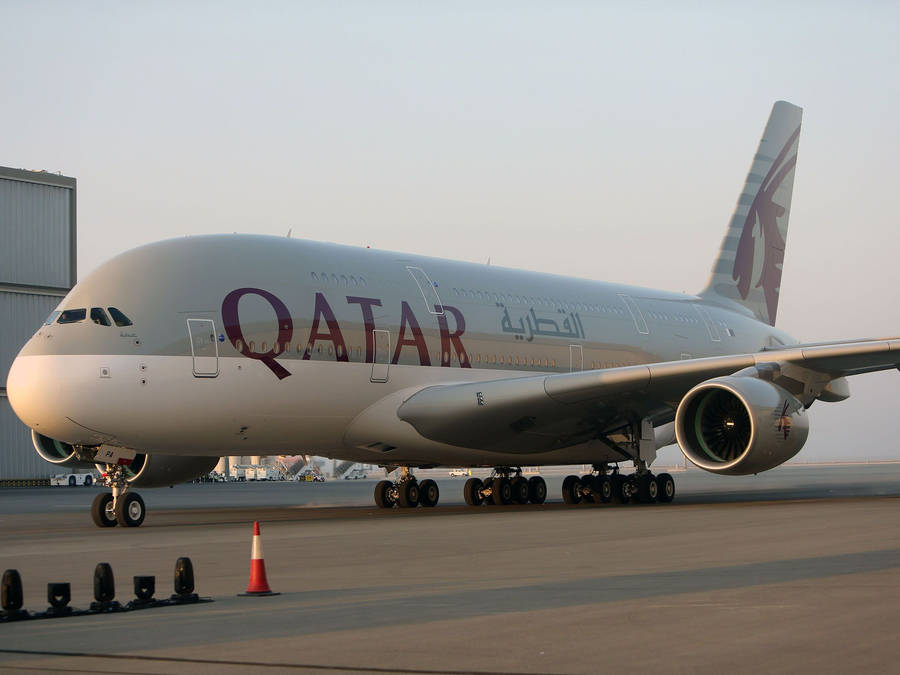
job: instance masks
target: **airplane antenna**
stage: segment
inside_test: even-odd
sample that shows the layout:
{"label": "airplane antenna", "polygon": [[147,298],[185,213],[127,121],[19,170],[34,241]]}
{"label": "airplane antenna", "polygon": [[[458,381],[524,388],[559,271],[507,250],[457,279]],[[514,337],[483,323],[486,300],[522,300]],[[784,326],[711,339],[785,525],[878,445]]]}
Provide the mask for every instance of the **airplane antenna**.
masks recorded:
{"label": "airplane antenna", "polygon": [[292,226],[288,231],[286,236],[288,237],[286,238],[291,238],[292,230]]}
{"label": "airplane antenna", "polygon": [[490,266],[491,262],[491,257],[489,256],[487,260],[487,265]]}

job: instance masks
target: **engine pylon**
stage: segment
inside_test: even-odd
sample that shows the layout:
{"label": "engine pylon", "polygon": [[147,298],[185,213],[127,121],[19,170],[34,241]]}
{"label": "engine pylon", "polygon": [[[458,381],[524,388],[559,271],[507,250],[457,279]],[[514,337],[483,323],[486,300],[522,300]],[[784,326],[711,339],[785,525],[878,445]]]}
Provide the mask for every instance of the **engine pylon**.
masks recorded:
{"label": "engine pylon", "polygon": [[248,587],[245,593],[238,594],[241,596],[272,596],[280,594],[271,590],[268,584],[262,547],[259,523],[255,520],[251,552],[251,556],[250,573]]}

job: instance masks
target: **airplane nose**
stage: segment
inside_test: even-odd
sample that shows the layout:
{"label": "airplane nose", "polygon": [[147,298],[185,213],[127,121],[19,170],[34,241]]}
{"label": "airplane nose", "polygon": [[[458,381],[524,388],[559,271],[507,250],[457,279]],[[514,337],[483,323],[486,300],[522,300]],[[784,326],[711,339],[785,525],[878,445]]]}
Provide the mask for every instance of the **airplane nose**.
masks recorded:
{"label": "airplane nose", "polygon": [[7,377],[6,386],[8,399],[14,412],[25,425],[43,434],[59,440],[66,440],[77,427],[67,416],[72,413],[66,410],[66,400],[59,375],[53,375],[52,355],[19,355],[14,361]]}
{"label": "airplane nose", "polygon": [[34,386],[36,379],[33,375],[33,364],[29,362],[31,358],[18,356],[14,361],[7,376],[6,385],[7,397],[14,412],[25,425],[35,429],[40,422],[38,411],[40,398]]}

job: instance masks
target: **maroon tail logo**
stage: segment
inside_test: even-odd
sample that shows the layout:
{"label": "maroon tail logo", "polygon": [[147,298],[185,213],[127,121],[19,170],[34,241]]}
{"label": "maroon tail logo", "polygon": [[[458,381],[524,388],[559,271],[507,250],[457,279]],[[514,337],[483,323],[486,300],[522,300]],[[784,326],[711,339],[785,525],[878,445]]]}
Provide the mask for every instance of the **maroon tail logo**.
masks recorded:
{"label": "maroon tail logo", "polygon": [[744,223],[736,254],[733,270],[733,279],[738,282],[737,286],[743,299],[747,298],[752,280],[756,243],[753,233],[755,225],[759,223],[764,253],[762,269],[756,288],[763,288],[770,324],[774,325],[775,321],[785,248],[785,241],[778,229],[778,218],[785,214],[785,208],[774,201],[776,191],[796,165],[797,155],[786,157],[801,131],[799,126],[786,142],[763,181],[752,203]]}

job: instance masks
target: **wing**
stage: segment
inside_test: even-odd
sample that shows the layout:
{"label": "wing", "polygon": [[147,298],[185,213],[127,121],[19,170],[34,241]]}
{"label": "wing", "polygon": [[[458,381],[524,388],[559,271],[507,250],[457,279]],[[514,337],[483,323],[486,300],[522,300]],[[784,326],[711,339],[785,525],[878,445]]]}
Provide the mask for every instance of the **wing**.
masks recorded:
{"label": "wing", "polygon": [[399,407],[397,414],[426,438],[451,445],[501,452],[529,453],[559,449],[599,437],[632,422],[650,417],[656,425],[671,421],[682,397],[694,386],[710,378],[733,374],[753,368],[745,374],[767,377],[794,394],[809,406],[814,399],[840,400],[848,396],[839,385],[830,390],[829,385],[845,376],[900,367],[900,338],[885,339],[789,346],[756,353],[675,361],[611,369],[494,380],[426,388],[413,394]]}

